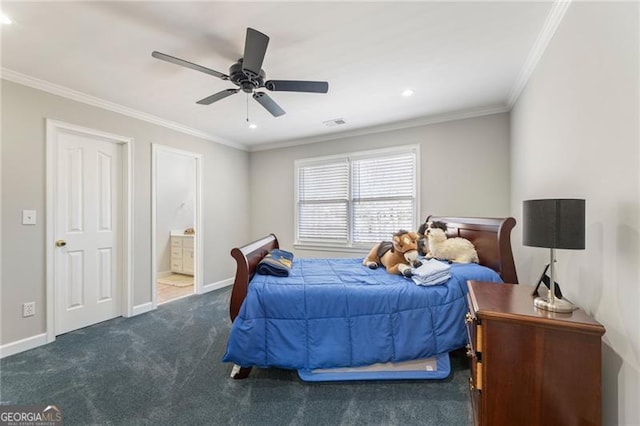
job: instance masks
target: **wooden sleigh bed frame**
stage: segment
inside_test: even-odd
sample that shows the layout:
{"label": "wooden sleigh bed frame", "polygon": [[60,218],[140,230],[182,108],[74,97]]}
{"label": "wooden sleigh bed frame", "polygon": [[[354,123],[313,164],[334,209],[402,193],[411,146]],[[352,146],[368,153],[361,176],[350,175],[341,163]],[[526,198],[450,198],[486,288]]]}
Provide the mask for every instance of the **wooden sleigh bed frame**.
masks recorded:
{"label": "wooden sleigh bed frame", "polygon": [[[472,241],[477,251],[481,265],[491,268],[498,273],[504,282],[516,284],[518,281],[511,247],[510,234],[516,223],[515,218],[442,217],[430,215],[426,221],[441,221],[447,223],[447,237],[462,237]],[[247,294],[249,282],[254,276],[257,265],[271,250],[279,248],[279,244],[275,234],[271,234],[243,246],[231,249],[231,256],[235,259],[237,266],[230,302],[230,319],[234,321]],[[234,372],[231,376],[237,379],[243,379],[249,375],[251,368],[247,367]]]}

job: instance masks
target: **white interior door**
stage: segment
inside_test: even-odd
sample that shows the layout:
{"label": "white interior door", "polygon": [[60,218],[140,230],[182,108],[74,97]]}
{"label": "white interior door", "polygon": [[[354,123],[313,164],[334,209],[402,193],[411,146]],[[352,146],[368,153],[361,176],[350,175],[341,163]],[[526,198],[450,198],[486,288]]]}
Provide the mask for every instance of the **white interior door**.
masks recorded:
{"label": "white interior door", "polygon": [[122,255],[122,219],[123,173],[121,145],[90,134],[59,132],[57,143],[57,168],[55,199],[55,229],[56,247],[54,252],[55,284],[55,335],[60,334],[116,317],[121,315],[121,299],[123,290]]}

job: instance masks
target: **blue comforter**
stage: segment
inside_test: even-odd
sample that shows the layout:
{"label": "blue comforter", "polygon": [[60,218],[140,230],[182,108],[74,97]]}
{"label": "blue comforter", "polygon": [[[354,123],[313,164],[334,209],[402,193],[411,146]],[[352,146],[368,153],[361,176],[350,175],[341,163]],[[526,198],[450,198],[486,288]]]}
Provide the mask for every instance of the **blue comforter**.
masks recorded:
{"label": "blue comforter", "polygon": [[288,278],[255,274],[250,283],[247,296],[232,326],[223,360],[245,367],[251,366],[309,370],[319,368],[359,366],[382,362],[396,362],[427,357],[462,347],[466,342],[464,319],[466,308],[467,279],[502,282],[499,276],[491,269],[474,264],[453,264],[451,270],[452,278],[443,284],[425,287],[414,284],[412,280],[389,274],[382,268],[374,270],[362,266],[361,259],[295,259]]}

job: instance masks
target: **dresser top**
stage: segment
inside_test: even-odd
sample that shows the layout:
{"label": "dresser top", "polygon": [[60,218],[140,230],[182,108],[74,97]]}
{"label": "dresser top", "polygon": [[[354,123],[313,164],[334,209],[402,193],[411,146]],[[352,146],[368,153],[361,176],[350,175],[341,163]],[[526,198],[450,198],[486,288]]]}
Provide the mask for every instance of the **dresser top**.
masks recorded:
{"label": "dresser top", "polygon": [[193,238],[195,234],[186,234],[185,235],[184,230],[173,230],[170,232],[170,236],[175,237],[189,237]]}
{"label": "dresser top", "polygon": [[567,328],[588,333],[604,334],[605,330],[603,326],[581,309],[575,310],[571,313],[560,313],[543,310],[534,306],[533,287],[520,284],[501,284],[473,281],[469,281],[468,285],[472,306],[470,307],[479,318],[488,318],[527,323],[534,323],[538,326],[545,326],[557,328]]}

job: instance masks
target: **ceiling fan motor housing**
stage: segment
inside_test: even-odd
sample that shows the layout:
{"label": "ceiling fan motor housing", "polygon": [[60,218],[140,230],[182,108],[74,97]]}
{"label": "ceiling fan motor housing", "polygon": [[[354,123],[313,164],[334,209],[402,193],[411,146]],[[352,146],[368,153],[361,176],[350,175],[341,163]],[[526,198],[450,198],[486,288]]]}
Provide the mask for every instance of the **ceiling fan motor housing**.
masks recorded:
{"label": "ceiling fan motor housing", "polygon": [[255,76],[244,71],[242,66],[243,62],[242,58],[241,58],[229,68],[229,80],[239,87],[240,87],[243,92],[248,93],[252,93],[256,89],[264,86],[265,73],[262,69],[259,75]]}

